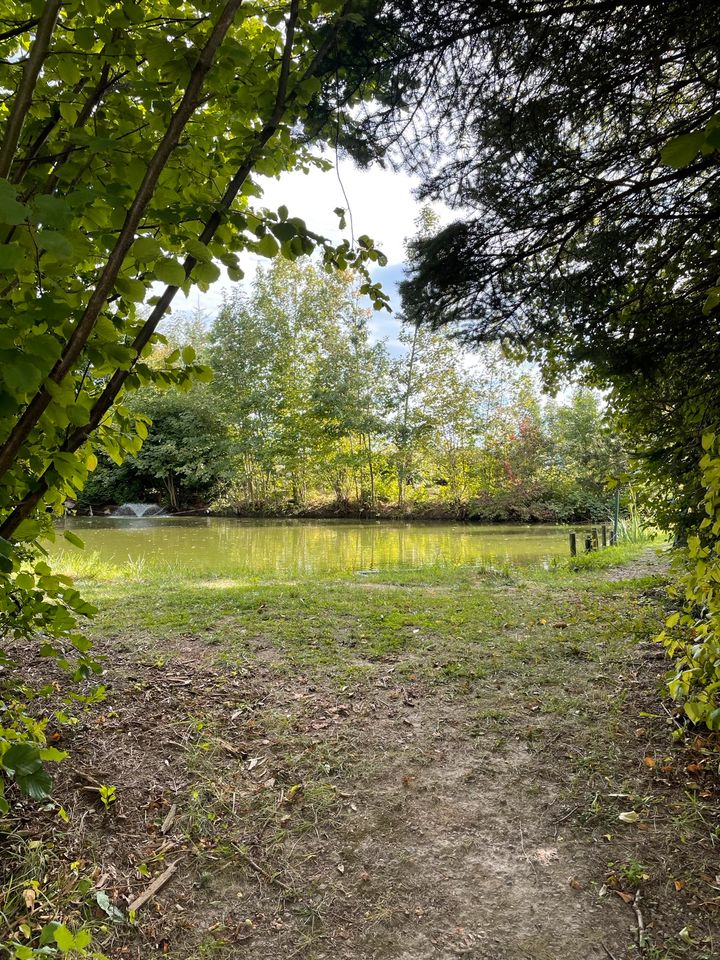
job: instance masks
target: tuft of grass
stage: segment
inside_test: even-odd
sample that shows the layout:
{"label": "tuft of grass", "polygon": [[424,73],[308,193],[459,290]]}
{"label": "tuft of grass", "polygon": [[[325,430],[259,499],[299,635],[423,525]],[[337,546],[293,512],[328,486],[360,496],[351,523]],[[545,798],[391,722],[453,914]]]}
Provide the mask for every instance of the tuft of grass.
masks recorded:
{"label": "tuft of grass", "polygon": [[612,546],[588,553],[578,554],[578,556],[569,558],[555,568],[569,570],[574,572],[604,570],[630,563],[638,558],[650,545],[651,541],[645,538],[641,540],[622,542]]}

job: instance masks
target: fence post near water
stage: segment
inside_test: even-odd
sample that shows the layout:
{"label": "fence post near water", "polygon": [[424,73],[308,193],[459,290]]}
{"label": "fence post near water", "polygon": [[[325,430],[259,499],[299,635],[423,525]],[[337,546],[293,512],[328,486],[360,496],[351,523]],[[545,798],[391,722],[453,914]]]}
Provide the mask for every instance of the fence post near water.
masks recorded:
{"label": "fence post near water", "polygon": [[588,553],[592,552],[593,548],[593,541],[591,535],[586,535],[585,540],[585,552]]}
{"label": "fence post near water", "polygon": [[570,555],[573,557],[577,555],[577,540],[575,532],[569,532],[569,541]]}
{"label": "fence post near water", "polygon": [[607,547],[608,543],[607,532],[607,526],[604,524],[602,524],[601,529],[602,546],[603,548]]}

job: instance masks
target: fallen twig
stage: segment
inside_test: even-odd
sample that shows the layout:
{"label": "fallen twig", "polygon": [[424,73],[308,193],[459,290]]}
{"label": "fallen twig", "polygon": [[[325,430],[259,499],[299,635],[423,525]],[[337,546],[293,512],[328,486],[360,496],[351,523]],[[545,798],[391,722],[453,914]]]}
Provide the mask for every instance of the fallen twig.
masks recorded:
{"label": "fallen twig", "polygon": [[166,870],[155,879],[128,907],[128,912],[136,912],[164,886],[169,881],[176,871],[179,863],[176,861],[168,866]]}
{"label": "fallen twig", "polygon": [[568,813],[563,816],[555,821],[555,824],[559,825],[571,817],[579,808],[578,806],[573,807]]}
{"label": "fallen twig", "polygon": [[270,883],[278,886],[282,889],[289,893],[294,893],[292,888],[277,877],[266,870],[246,853],[235,845],[235,849],[241,858],[247,862],[249,866],[261,875]]}
{"label": "fallen twig", "polygon": [[70,767],[75,776],[82,780],[95,790],[99,790],[102,785],[102,783],[85,771],[76,767]]}
{"label": "fallen twig", "polygon": [[639,890],[638,890],[632,903],[633,908],[636,915],[638,930],[638,945],[641,951],[645,948],[645,925],[643,915],[640,907],[641,895]]}
{"label": "fallen twig", "polygon": [[163,834],[167,834],[175,819],[177,811],[177,806],[174,802],[170,808],[170,809],[161,826],[160,831]]}
{"label": "fallen twig", "polygon": [[580,809],[577,805],[576,807],[572,808],[569,812],[562,817],[554,821],[554,837],[557,838],[559,825],[567,820],[575,813]]}
{"label": "fallen twig", "polygon": [[618,960],[615,956],[608,948],[605,944],[606,943],[601,942],[601,945],[606,954],[609,959],[610,960]]}

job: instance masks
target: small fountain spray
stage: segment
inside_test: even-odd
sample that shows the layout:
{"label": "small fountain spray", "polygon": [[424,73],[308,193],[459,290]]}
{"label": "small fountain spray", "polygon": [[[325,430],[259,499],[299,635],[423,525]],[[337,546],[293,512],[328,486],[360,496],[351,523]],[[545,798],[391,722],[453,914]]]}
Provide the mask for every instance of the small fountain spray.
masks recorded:
{"label": "small fountain spray", "polygon": [[160,505],[156,504],[130,503],[124,503],[116,509],[112,516],[117,517],[130,517],[141,518],[164,515],[165,511]]}

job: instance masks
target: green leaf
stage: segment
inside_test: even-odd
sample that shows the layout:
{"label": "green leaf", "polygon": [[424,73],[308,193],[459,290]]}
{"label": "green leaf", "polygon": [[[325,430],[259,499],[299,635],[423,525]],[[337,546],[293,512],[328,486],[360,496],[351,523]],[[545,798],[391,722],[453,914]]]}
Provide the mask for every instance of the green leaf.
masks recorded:
{"label": "green leaf", "polygon": [[37,800],[43,800],[49,797],[52,786],[52,779],[44,769],[41,767],[32,773],[21,777],[16,775],[16,780],[21,791],[32,799]]}
{"label": "green leaf", "polygon": [[82,928],[75,936],[75,948],[78,952],[82,952],[85,948],[89,946],[92,940],[92,932],[86,928]]}
{"label": "green leaf", "polygon": [[17,201],[17,190],[5,180],[0,180],[0,222],[9,225],[17,225],[23,223],[27,218],[29,211],[27,207],[21,203]]}
{"label": "green leaf", "polygon": [[140,301],[144,300],[146,293],[146,288],[144,282],[138,279],[120,278],[116,282],[115,286],[122,296],[131,301]]}
{"label": "green leaf", "polygon": [[95,894],[96,901],[101,910],[112,920],[116,922],[122,922],[124,919],[124,914],[111,902],[107,893],[102,890],[98,890]]}
{"label": "green leaf", "polygon": [[51,228],[62,228],[67,226],[72,219],[73,214],[72,207],[65,198],[56,196],[43,194],[32,199],[32,207],[31,222]]}
{"label": "green leaf", "polygon": [[214,283],[220,276],[221,272],[218,266],[211,262],[199,262],[193,269],[193,275],[198,281],[206,283]]}
{"label": "green leaf", "polygon": [[192,346],[188,345],[183,348],[182,352],[182,356],[184,363],[188,365],[193,363],[196,358],[196,352]]}
{"label": "green leaf", "polygon": [[270,228],[275,237],[282,243],[289,241],[298,233],[295,227],[291,222],[282,221],[275,224],[271,224]]}
{"label": "green leaf", "polygon": [[54,931],[53,934],[55,941],[60,949],[67,952],[75,948],[76,943],[75,938],[72,933],[64,924],[60,924]]}
{"label": "green leaf", "polygon": [[267,234],[258,241],[257,250],[258,254],[264,257],[271,258],[275,257],[279,251],[279,246],[274,237],[270,234]]}
{"label": "green leaf", "polygon": [[706,720],[706,724],[710,730],[716,731],[720,730],[720,707],[711,712],[708,716]]}
{"label": "green leaf", "polygon": [[28,357],[17,356],[11,364],[3,364],[0,372],[8,387],[19,396],[25,396],[39,386],[42,376],[42,372]]}
{"label": "green leaf", "polygon": [[23,742],[15,744],[9,748],[2,757],[2,765],[17,778],[27,776],[36,772],[42,765],[38,747],[30,743]]}
{"label": "green leaf", "polygon": [[27,250],[19,244],[14,243],[0,245],[0,271],[7,272],[13,271],[22,263],[27,260]]}
{"label": "green leaf", "polygon": [[39,940],[40,946],[45,946],[56,942],[55,937],[55,931],[62,925],[56,921],[51,921],[42,927]]}
{"label": "green leaf", "polygon": [[55,762],[59,762],[65,760],[69,755],[69,753],[53,747],[47,747],[40,750],[39,754],[42,761]]}
{"label": "green leaf", "polygon": [[696,157],[705,139],[705,131],[700,131],[683,135],[670,140],[663,148],[661,152],[661,159],[664,164],[675,169],[680,169],[689,165]]}
{"label": "green leaf", "polygon": [[134,242],[131,248],[131,254],[141,261],[148,261],[153,260],[162,255],[162,249],[161,245],[155,238],[149,237],[138,237]]}
{"label": "green leaf", "polygon": [[212,255],[209,248],[207,246],[196,239],[191,239],[186,242],[185,246],[186,252],[200,262],[208,261],[212,259]]}
{"label": "green leaf", "polygon": [[170,286],[181,286],[185,281],[185,272],[182,266],[177,260],[168,258],[160,260],[155,264],[153,272],[156,279]]}
{"label": "green leaf", "polygon": [[43,229],[38,232],[37,239],[38,246],[54,256],[63,259],[67,259],[73,256],[73,248],[66,236],[59,232],[54,230]]}
{"label": "green leaf", "polygon": [[142,49],[150,65],[156,68],[160,68],[173,59],[177,54],[173,44],[161,40],[149,43]]}
{"label": "green leaf", "polygon": [[86,51],[91,50],[95,42],[96,37],[95,32],[92,28],[82,27],[74,30],[73,38],[75,45],[80,49]]}
{"label": "green leaf", "polygon": [[80,549],[84,549],[85,544],[82,539],[70,530],[65,530],[63,533],[64,538],[72,544]]}

